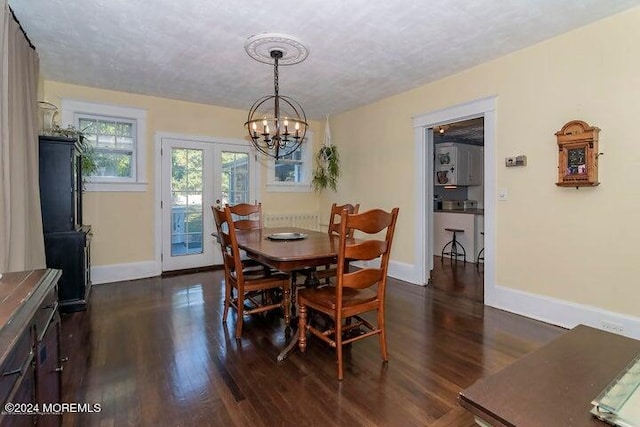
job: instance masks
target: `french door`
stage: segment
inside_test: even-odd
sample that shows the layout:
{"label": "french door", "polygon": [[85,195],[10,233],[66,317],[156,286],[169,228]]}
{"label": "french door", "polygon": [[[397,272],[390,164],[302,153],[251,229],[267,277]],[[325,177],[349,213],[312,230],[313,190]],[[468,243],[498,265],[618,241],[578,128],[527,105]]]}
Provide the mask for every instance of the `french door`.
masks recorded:
{"label": "french door", "polygon": [[169,271],[208,266],[222,263],[219,247],[212,234],[215,228],[211,208],[219,199],[222,204],[229,203],[252,202],[257,196],[257,182],[256,163],[248,145],[244,143],[230,143],[174,138],[161,138],[162,196],[162,271]]}

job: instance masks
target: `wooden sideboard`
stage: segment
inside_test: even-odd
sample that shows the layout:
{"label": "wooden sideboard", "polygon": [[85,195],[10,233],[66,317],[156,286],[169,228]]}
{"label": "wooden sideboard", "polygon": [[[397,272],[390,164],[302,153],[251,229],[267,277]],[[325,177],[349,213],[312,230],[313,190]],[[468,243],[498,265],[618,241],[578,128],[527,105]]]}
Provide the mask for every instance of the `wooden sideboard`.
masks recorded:
{"label": "wooden sideboard", "polygon": [[[61,274],[61,270],[51,269],[43,269],[22,272],[4,273],[0,281],[0,402],[3,408],[0,417],[0,426],[60,426],[61,415],[37,415],[44,404],[60,403],[61,396],[60,319],[58,312],[57,284]],[[19,415],[7,413],[7,402],[29,413]]]}
{"label": "wooden sideboard", "polygon": [[607,386],[640,352],[640,341],[582,325],[578,325],[541,348],[525,356],[497,373],[481,379],[460,393],[459,403],[475,416],[478,424],[497,427],[580,426],[607,427],[606,423],[597,419],[590,413],[592,402]]}

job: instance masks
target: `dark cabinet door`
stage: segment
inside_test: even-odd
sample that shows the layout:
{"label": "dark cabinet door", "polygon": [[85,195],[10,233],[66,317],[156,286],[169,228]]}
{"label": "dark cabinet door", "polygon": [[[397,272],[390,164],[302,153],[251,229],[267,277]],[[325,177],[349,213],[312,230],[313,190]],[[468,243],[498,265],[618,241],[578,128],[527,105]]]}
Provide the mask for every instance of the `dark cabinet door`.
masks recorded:
{"label": "dark cabinet door", "polygon": [[79,231],[63,232],[45,234],[45,249],[47,268],[62,269],[62,275],[58,283],[58,295],[60,311],[65,312],[82,310],[86,309],[89,291],[91,285],[88,271],[90,267],[87,255],[89,251],[88,247],[90,240],[90,228],[86,226]]}
{"label": "dark cabinet door", "polygon": [[39,153],[40,195],[44,233],[72,231],[82,224],[81,213],[81,190],[79,186],[81,173],[80,150],[76,139],[41,136],[39,142]]}

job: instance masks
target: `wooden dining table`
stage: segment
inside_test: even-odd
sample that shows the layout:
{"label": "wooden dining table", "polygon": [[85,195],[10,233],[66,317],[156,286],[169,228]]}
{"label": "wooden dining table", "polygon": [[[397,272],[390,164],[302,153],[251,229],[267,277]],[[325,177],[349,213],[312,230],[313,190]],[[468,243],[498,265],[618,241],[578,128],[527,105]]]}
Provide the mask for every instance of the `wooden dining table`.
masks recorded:
{"label": "wooden dining table", "polygon": [[[280,271],[292,273],[292,318],[295,317],[296,301],[296,272],[305,271],[309,272],[305,281],[305,286],[312,286],[317,285],[317,278],[314,278],[314,267],[322,266],[336,262],[339,242],[339,237],[325,232],[289,227],[279,227],[277,228],[266,228],[251,230],[240,230],[236,232],[238,247],[246,252],[249,257]],[[295,346],[297,342],[297,333],[287,346],[278,356],[278,361],[282,361]],[[299,233],[303,238],[289,240],[273,239],[268,236],[282,236],[282,233]],[[293,321],[293,329],[297,326]]]}
{"label": "wooden dining table", "polygon": [[[336,261],[339,237],[325,232],[289,227],[280,227],[278,228],[266,228],[251,230],[238,230],[236,234],[239,248],[243,249],[250,257],[264,264],[284,272],[291,272],[332,263]],[[305,238],[286,240],[274,240],[268,237],[282,235],[282,233],[299,234]]]}

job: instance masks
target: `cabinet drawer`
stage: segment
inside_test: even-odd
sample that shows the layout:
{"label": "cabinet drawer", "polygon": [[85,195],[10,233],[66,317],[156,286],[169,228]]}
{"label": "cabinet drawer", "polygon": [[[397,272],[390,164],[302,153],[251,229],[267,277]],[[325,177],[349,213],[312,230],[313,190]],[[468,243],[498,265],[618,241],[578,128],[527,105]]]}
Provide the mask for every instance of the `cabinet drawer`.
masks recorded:
{"label": "cabinet drawer", "polygon": [[[13,393],[8,397],[7,401],[12,403],[33,404],[33,398],[35,387],[35,380],[33,367],[29,366],[20,378],[19,383],[14,386]],[[24,415],[6,414],[0,418],[0,427],[33,427],[36,422],[35,415]]]}
{"label": "cabinet drawer", "polygon": [[0,402],[5,403],[12,389],[16,382],[26,371],[32,360],[32,344],[31,329],[27,328],[17,341],[12,351],[0,369]]}
{"label": "cabinet drawer", "polygon": [[57,286],[54,286],[47,294],[38,308],[33,321],[38,342],[41,341],[46,331],[49,324],[57,311],[58,306],[57,303]]}

